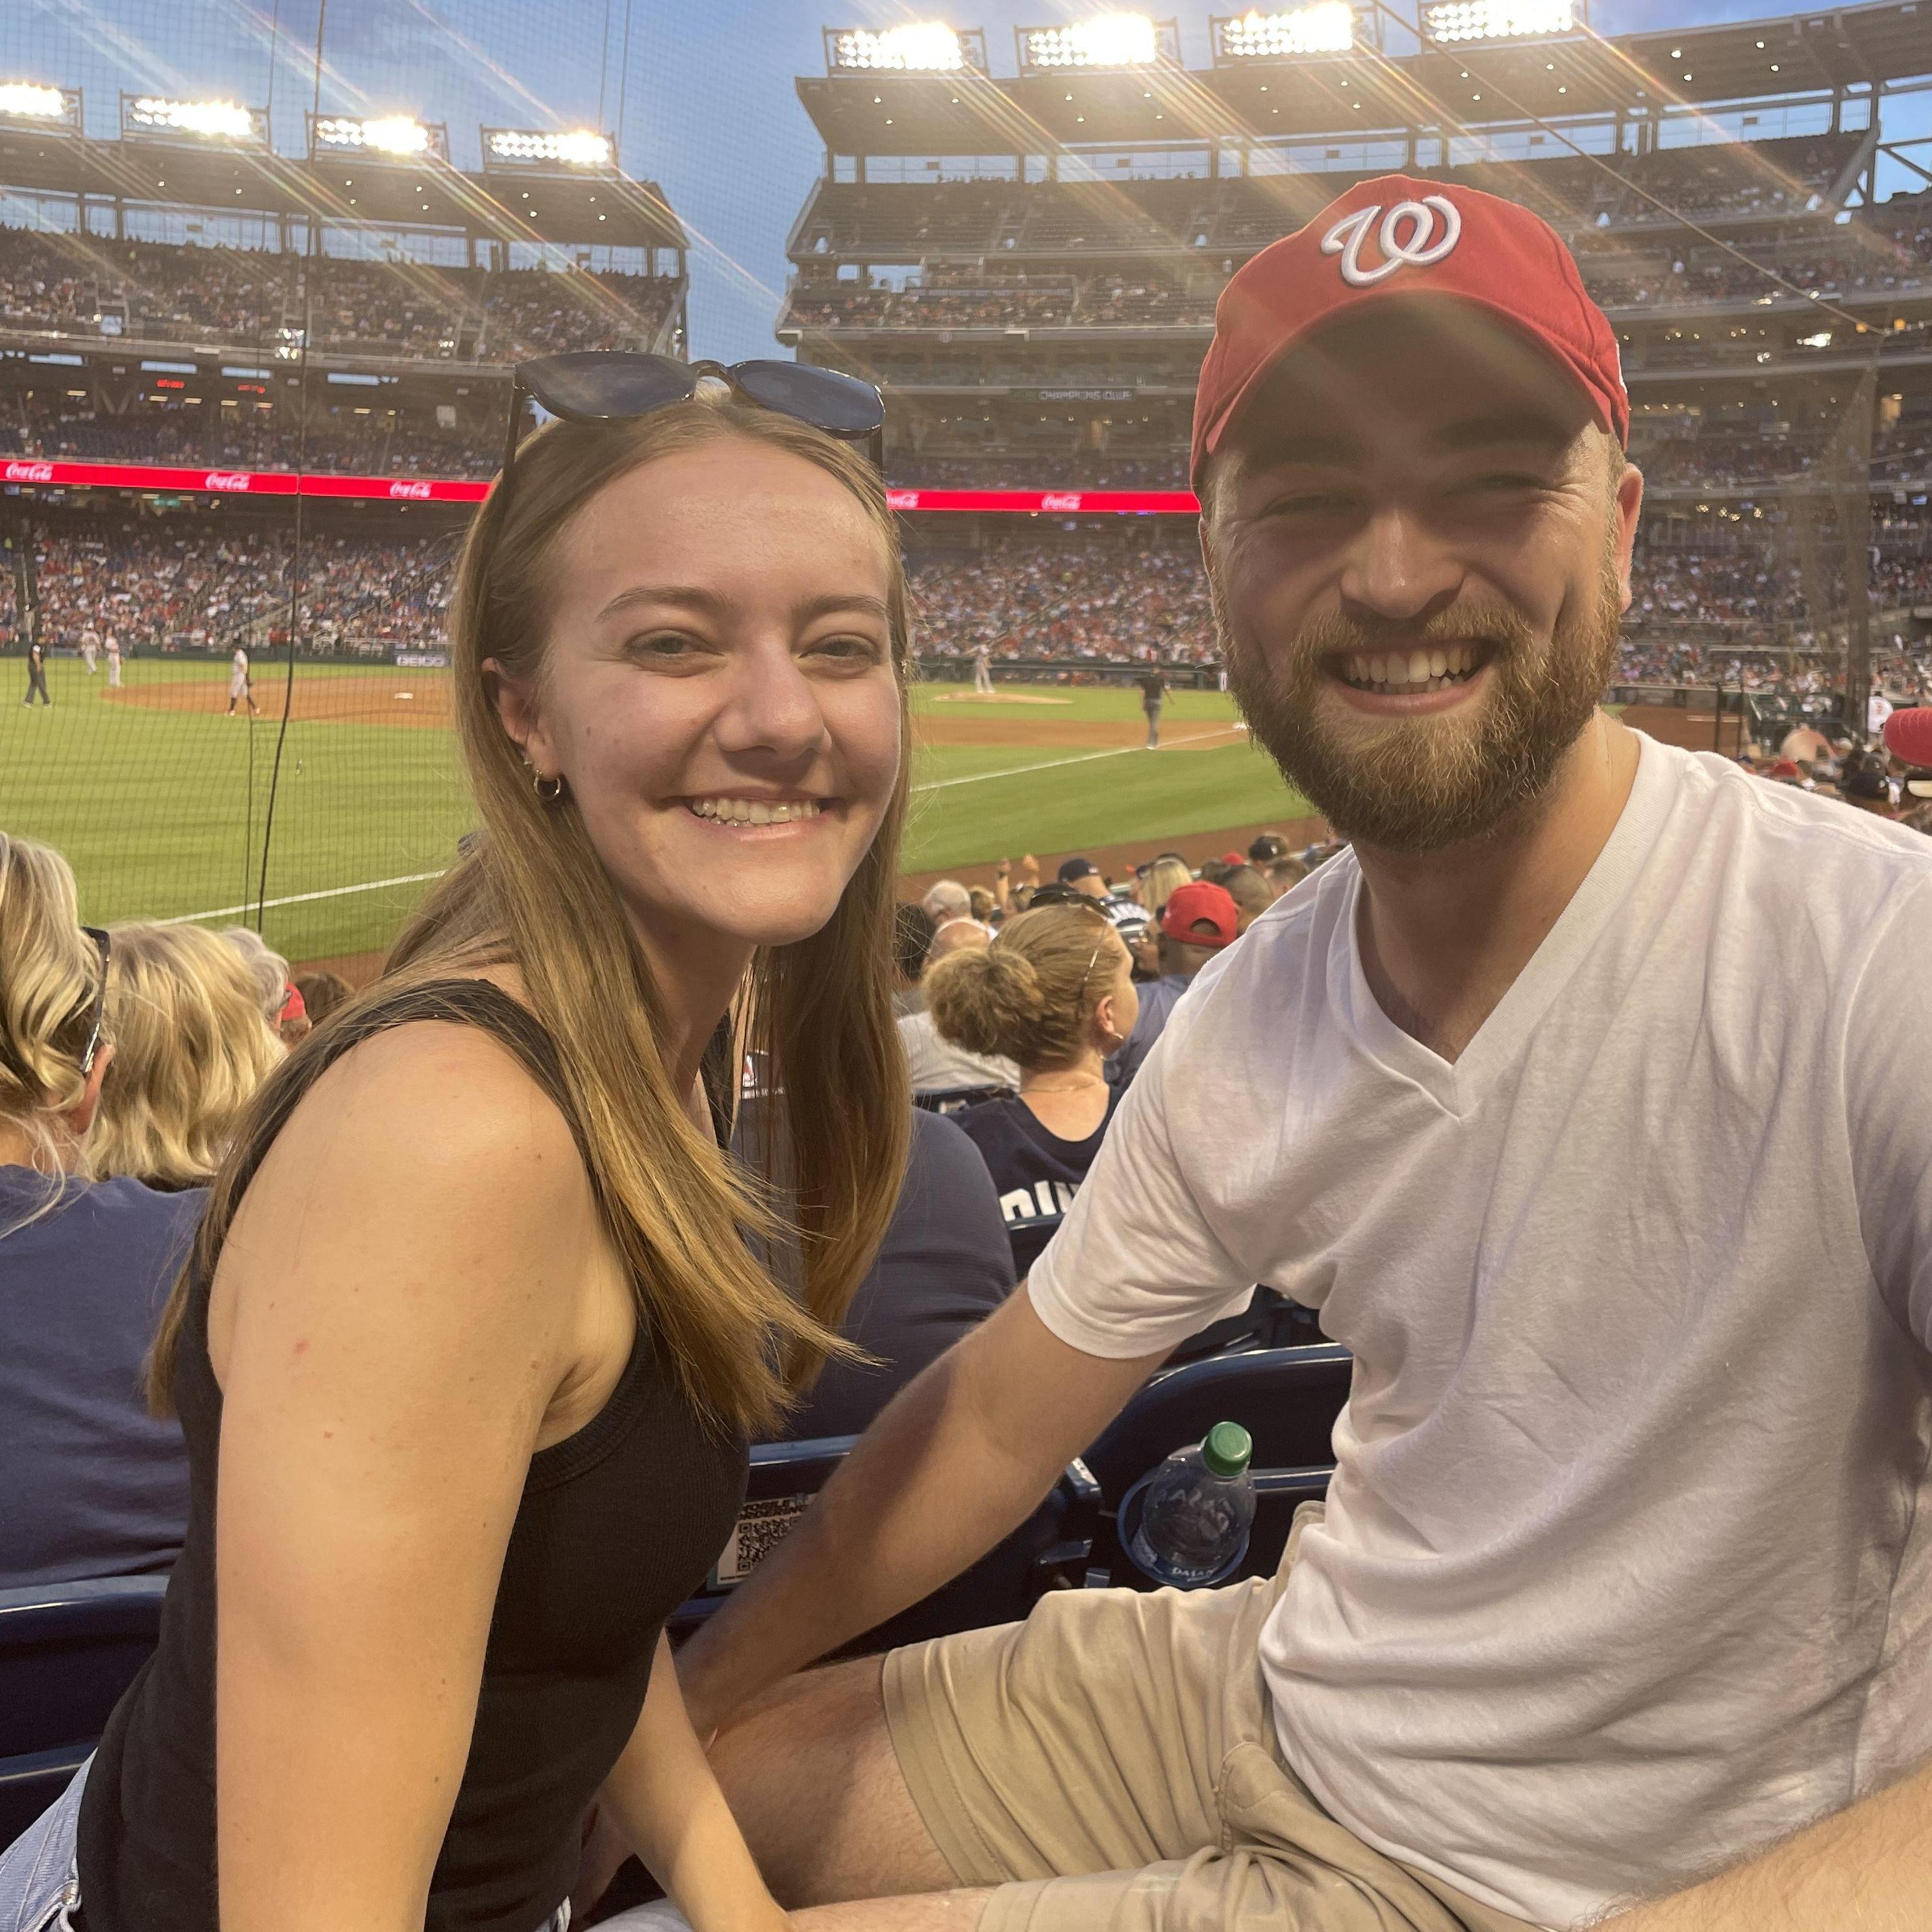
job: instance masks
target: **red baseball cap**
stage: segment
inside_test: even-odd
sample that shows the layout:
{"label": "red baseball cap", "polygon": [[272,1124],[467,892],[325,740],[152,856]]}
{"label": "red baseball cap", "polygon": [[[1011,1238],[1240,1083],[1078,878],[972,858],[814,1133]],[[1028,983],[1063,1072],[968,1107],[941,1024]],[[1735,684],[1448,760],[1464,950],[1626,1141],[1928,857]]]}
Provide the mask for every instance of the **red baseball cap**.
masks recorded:
{"label": "red baseball cap", "polygon": [[1435,296],[1454,298],[1489,312],[1526,336],[1576,382],[1605,428],[1627,443],[1630,410],[1614,330],[1585,288],[1573,256],[1549,224],[1519,204],[1467,188],[1396,175],[1361,182],[1334,201],[1304,227],[1263,249],[1232,277],[1217,302],[1214,336],[1200,371],[1193,426],[1191,474],[1198,486],[1204,462],[1219,446],[1230,424],[1285,352],[1328,323],[1390,296]]}
{"label": "red baseball cap", "polygon": [[[1196,881],[1177,887],[1166,902],[1160,920],[1161,932],[1179,942],[1216,949],[1231,943],[1238,936],[1240,912],[1231,895],[1222,886],[1207,881]],[[1214,929],[1212,936],[1191,930],[1196,922],[1210,923]]]}

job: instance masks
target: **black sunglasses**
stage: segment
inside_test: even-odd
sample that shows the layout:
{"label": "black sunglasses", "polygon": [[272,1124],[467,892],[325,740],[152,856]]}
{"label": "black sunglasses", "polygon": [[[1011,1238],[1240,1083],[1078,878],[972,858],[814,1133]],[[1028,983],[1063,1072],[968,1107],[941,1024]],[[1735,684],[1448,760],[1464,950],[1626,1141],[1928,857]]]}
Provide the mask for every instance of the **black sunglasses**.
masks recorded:
{"label": "black sunglasses", "polygon": [[[83,1077],[91,1072],[100,1042],[104,1023],[108,965],[111,947],[110,934],[104,928],[83,926],[80,930],[92,941],[100,958],[99,982],[91,1006],[88,1032],[81,1061]],[[0,1036],[0,1060],[22,1084],[32,1090],[34,1083],[3,1036]]]}
{"label": "black sunglasses", "polygon": [[99,956],[100,969],[99,983],[92,1006],[88,1034],[80,1062],[83,1076],[91,1072],[101,1041],[111,946],[110,934],[106,928],[85,926],[80,929],[93,943]]}
{"label": "black sunglasses", "polygon": [[692,399],[705,376],[722,380],[741,400],[800,421],[842,440],[866,442],[874,466],[884,473],[884,404],[878,388],[862,379],[814,365],[775,360],[748,360],[728,367],[711,360],[688,363],[668,356],[632,351],[582,351],[563,353],[518,364],[514,370],[508,427],[500,489],[508,484],[532,400],[553,416],[576,423],[634,422]]}

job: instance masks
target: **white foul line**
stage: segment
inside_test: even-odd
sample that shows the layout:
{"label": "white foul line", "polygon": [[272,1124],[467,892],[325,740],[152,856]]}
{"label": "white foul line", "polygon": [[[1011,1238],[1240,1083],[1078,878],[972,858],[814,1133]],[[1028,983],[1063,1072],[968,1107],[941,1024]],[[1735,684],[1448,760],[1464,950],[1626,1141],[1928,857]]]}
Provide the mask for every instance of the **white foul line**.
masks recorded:
{"label": "white foul line", "polygon": [[[264,910],[432,880],[443,876],[445,868],[432,871],[270,898],[259,902]],[[165,926],[249,913],[256,909],[257,902],[250,901],[240,904],[174,916],[154,922]]]}
{"label": "white foul line", "polygon": [[[971,774],[915,786],[912,790],[918,794],[964,784],[1025,775],[1126,754],[1146,748],[1142,746],[1129,746],[997,771]],[[445,868],[431,871],[269,898],[260,902],[260,910],[266,910],[430,881],[442,877]],[[155,922],[167,926],[247,914],[257,910],[257,902],[170,917]],[[1193,745],[1246,731],[1246,724],[1238,723],[1170,740],[1173,748]]]}

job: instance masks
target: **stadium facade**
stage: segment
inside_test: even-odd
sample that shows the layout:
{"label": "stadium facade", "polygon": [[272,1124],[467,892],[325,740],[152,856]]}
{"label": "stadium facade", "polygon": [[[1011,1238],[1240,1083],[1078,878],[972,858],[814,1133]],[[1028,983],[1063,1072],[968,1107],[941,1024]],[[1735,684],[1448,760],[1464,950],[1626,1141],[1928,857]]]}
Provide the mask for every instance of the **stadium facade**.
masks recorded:
{"label": "stadium facade", "polygon": [[[1185,494],[1186,428],[1216,295],[1238,265],[1363,176],[1394,170],[1456,180],[1525,200],[1562,231],[1618,330],[1650,494],[1628,674],[1678,687],[1735,676],[1856,696],[1865,656],[1890,675],[1924,663],[1932,627],[1932,142],[1894,137],[1887,122],[1932,89],[1932,18],[1913,0],[1607,40],[1584,33],[1387,52],[1367,12],[1351,15],[1347,50],[1287,56],[1250,16],[1214,22],[1214,64],[1186,68],[1171,30],[1150,28],[1145,59],[1071,65],[1021,44],[1006,76],[969,32],[950,71],[908,72],[849,60],[828,30],[828,71],[796,83],[826,158],[793,227],[779,341],[803,358],[872,376],[890,394],[889,463],[926,614],[926,650],[1100,670],[1151,660],[1204,673],[1214,656]],[[0,630],[64,645],[89,615],[118,622],[136,649],[214,652],[278,641],[292,608],[303,650],[375,657],[434,650],[454,542],[499,453],[511,362],[556,348],[619,346],[686,352],[686,232],[657,187],[621,174],[601,136],[482,129],[478,169],[452,166],[446,130],[431,124],[310,118],[304,152],[274,152],[254,108],[213,125],[180,104],[124,96],[118,139],[89,139],[71,89],[0,85],[0,530],[14,568],[0,580]],[[290,544],[292,497],[304,505],[305,554]]]}

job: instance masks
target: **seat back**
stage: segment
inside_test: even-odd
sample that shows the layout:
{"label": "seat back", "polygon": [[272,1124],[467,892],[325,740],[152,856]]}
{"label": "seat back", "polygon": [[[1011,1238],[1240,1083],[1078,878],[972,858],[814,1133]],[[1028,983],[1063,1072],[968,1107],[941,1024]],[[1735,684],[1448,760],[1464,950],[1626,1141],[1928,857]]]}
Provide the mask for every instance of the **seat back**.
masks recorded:
{"label": "seat back", "polygon": [[1003,1084],[920,1091],[914,1095],[914,1105],[922,1110],[945,1114],[956,1114],[981,1102],[1010,1096],[1012,1090]]}
{"label": "seat back", "polygon": [[1100,1490],[1100,1513],[1094,1545],[1093,1580],[1143,1588],[1155,1587],[1125,1556],[1115,1532],[1114,1513],[1132,1485],[1175,1450],[1197,1443],[1220,1420],[1240,1423],[1253,1439],[1256,1516],[1240,1575],[1270,1575],[1279,1564],[1296,1508],[1324,1496],[1334,1466],[1332,1430],[1348,1397],[1353,1358],[1347,1348],[1330,1343],[1315,1346],[1250,1351],[1210,1358],[1159,1372],[1140,1390],[1081,1460]]}
{"label": "seat back", "polygon": [[166,1578],[157,1576],[91,1580],[0,1592],[0,1849],[13,1842],[57,1797],[93,1748],[112,1708],[155,1648]]}
{"label": "seat back", "polygon": [[[961,1630],[1021,1618],[1046,1589],[1079,1586],[1089,1566],[1099,1507],[1099,1491],[1077,1464],[1066,1472],[1042,1504],[1011,1535],[952,1581],[847,1646],[846,1654],[863,1654]],[[670,1619],[673,1641],[681,1640],[709,1616],[796,1524],[859,1438],[845,1436],[756,1446],[752,1450],[746,1497],[737,1522],[707,1582]]]}

